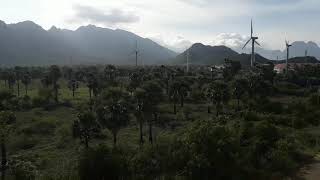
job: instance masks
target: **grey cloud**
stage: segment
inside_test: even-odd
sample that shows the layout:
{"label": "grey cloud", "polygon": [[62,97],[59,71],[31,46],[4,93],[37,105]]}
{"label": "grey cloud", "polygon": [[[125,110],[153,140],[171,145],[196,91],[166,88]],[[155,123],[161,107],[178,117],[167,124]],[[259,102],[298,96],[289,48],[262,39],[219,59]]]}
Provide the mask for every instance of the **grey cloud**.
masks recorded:
{"label": "grey cloud", "polygon": [[214,45],[224,45],[226,46],[235,48],[242,47],[248,39],[250,37],[242,35],[235,33],[221,33],[216,36],[211,44]]}
{"label": "grey cloud", "polygon": [[161,45],[170,49],[176,52],[180,53],[184,51],[190,47],[193,43],[189,40],[184,38],[185,37],[179,36],[173,38],[167,39],[165,39],[161,36],[152,36],[154,37],[150,37],[150,39]]}
{"label": "grey cloud", "polygon": [[125,12],[120,9],[113,9],[109,12],[105,12],[99,9],[92,7],[88,6],[76,5],[73,8],[75,12],[75,14],[71,21],[76,22],[82,22],[95,23],[107,25],[112,25],[124,23],[133,23],[138,22],[140,18],[136,15],[130,12]]}

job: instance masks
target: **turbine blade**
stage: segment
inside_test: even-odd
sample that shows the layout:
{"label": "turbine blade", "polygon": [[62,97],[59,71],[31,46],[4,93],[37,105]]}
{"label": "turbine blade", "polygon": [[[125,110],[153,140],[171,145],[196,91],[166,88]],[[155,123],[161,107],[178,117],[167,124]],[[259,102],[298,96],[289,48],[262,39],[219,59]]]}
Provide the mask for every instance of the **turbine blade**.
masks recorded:
{"label": "turbine blade", "polygon": [[253,35],[253,23],[251,18],[251,38]]}
{"label": "turbine blade", "polygon": [[261,46],[260,43],[259,44],[256,40],[255,43],[256,44],[259,46]]}
{"label": "turbine blade", "polygon": [[242,49],[244,49],[251,40],[251,37],[245,44]]}

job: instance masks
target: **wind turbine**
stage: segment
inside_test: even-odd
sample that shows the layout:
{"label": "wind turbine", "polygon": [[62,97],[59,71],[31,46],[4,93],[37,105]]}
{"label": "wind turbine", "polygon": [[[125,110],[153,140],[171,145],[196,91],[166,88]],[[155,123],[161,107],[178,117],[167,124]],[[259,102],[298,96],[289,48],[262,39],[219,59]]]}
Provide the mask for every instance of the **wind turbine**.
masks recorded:
{"label": "wind turbine", "polygon": [[252,47],[251,62],[251,66],[252,68],[255,62],[255,44],[260,45],[258,46],[262,46],[257,42],[258,37],[253,36],[253,24],[251,19],[251,34],[250,38],[243,47],[242,49],[243,49],[247,46],[250,41],[252,42]]}
{"label": "wind turbine", "polygon": [[289,54],[289,50],[292,45],[288,42],[290,41],[285,40],[287,53],[286,64],[286,74],[288,74],[288,66]]}

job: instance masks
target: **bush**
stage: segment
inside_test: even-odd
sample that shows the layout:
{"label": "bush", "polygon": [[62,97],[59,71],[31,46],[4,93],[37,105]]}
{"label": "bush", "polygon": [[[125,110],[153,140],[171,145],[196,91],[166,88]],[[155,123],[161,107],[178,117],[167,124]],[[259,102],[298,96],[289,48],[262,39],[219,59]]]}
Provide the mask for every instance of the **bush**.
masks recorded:
{"label": "bush", "polygon": [[11,140],[12,142],[10,143],[10,147],[15,150],[23,150],[21,149],[25,150],[30,149],[37,145],[39,143],[39,139],[36,138],[32,136],[20,135],[17,136]]}
{"label": "bush", "polygon": [[31,123],[28,124],[23,127],[22,127],[21,131],[25,134],[30,135],[35,135],[33,134],[40,135],[48,135],[53,134],[56,127],[56,123],[53,120],[49,119],[43,119],[39,120],[35,120]]}
{"label": "bush", "polygon": [[84,151],[80,160],[79,167],[79,175],[81,180],[104,179],[113,180],[124,179],[128,176],[127,163],[127,158],[125,154],[121,150],[117,149],[111,150],[105,146],[100,146],[95,149],[89,149]]}
{"label": "bush", "polygon": [[283,107],[281,103],[279,102],[268,102],[266,103],[261,106],[261,110],[264,112],[267,112],[277,114],[281,114],[283,111]]}
{"label": "bush", "polygon": [[259,121],[260,119],[258,115],[257,114],[257,113],[250,111],[246,113],[244,117],[244,120],[247,121]]}

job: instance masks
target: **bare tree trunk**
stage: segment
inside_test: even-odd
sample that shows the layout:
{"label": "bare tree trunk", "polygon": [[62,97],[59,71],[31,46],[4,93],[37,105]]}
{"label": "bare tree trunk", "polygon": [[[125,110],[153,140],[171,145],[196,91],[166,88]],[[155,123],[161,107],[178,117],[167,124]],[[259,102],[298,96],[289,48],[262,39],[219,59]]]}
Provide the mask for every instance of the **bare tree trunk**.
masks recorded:
{"label": "bare tree trunk", "polygon": [[152,145],[153,143],[153,139],[152,126],[152,122],[150,119],[149,124],[149,141]]}
{"label": "bare tree trunk", "polygon": [[142,119],[139,120],[140,132],[140,145],[143,145],[144,144],[143,135],[143,124]]}
{"label": "bare tree trunk", "polygon": [[85,137],[85,148],[88,149],[89,147],[89,141],[88,137]]}
{"label": "bare tree trunk", "polygon": [[115,149],[117,142],[117,134],[114,130],[113,135],[113,146]]}
{"label": "bare tree trunk", "polygon": [[29,85],[25,84],[25,94],[27,97],[28,93],[28,86]]}
{"label": "bare tree trunk", "polygon": [[184,97],[182,95],[180,98],[181,107],[184,107]]}
{"label": "bare tree trunk", "polygon": [[18,98],[20,95],[20,84],[18,79],[17,81],[17,88]]}

